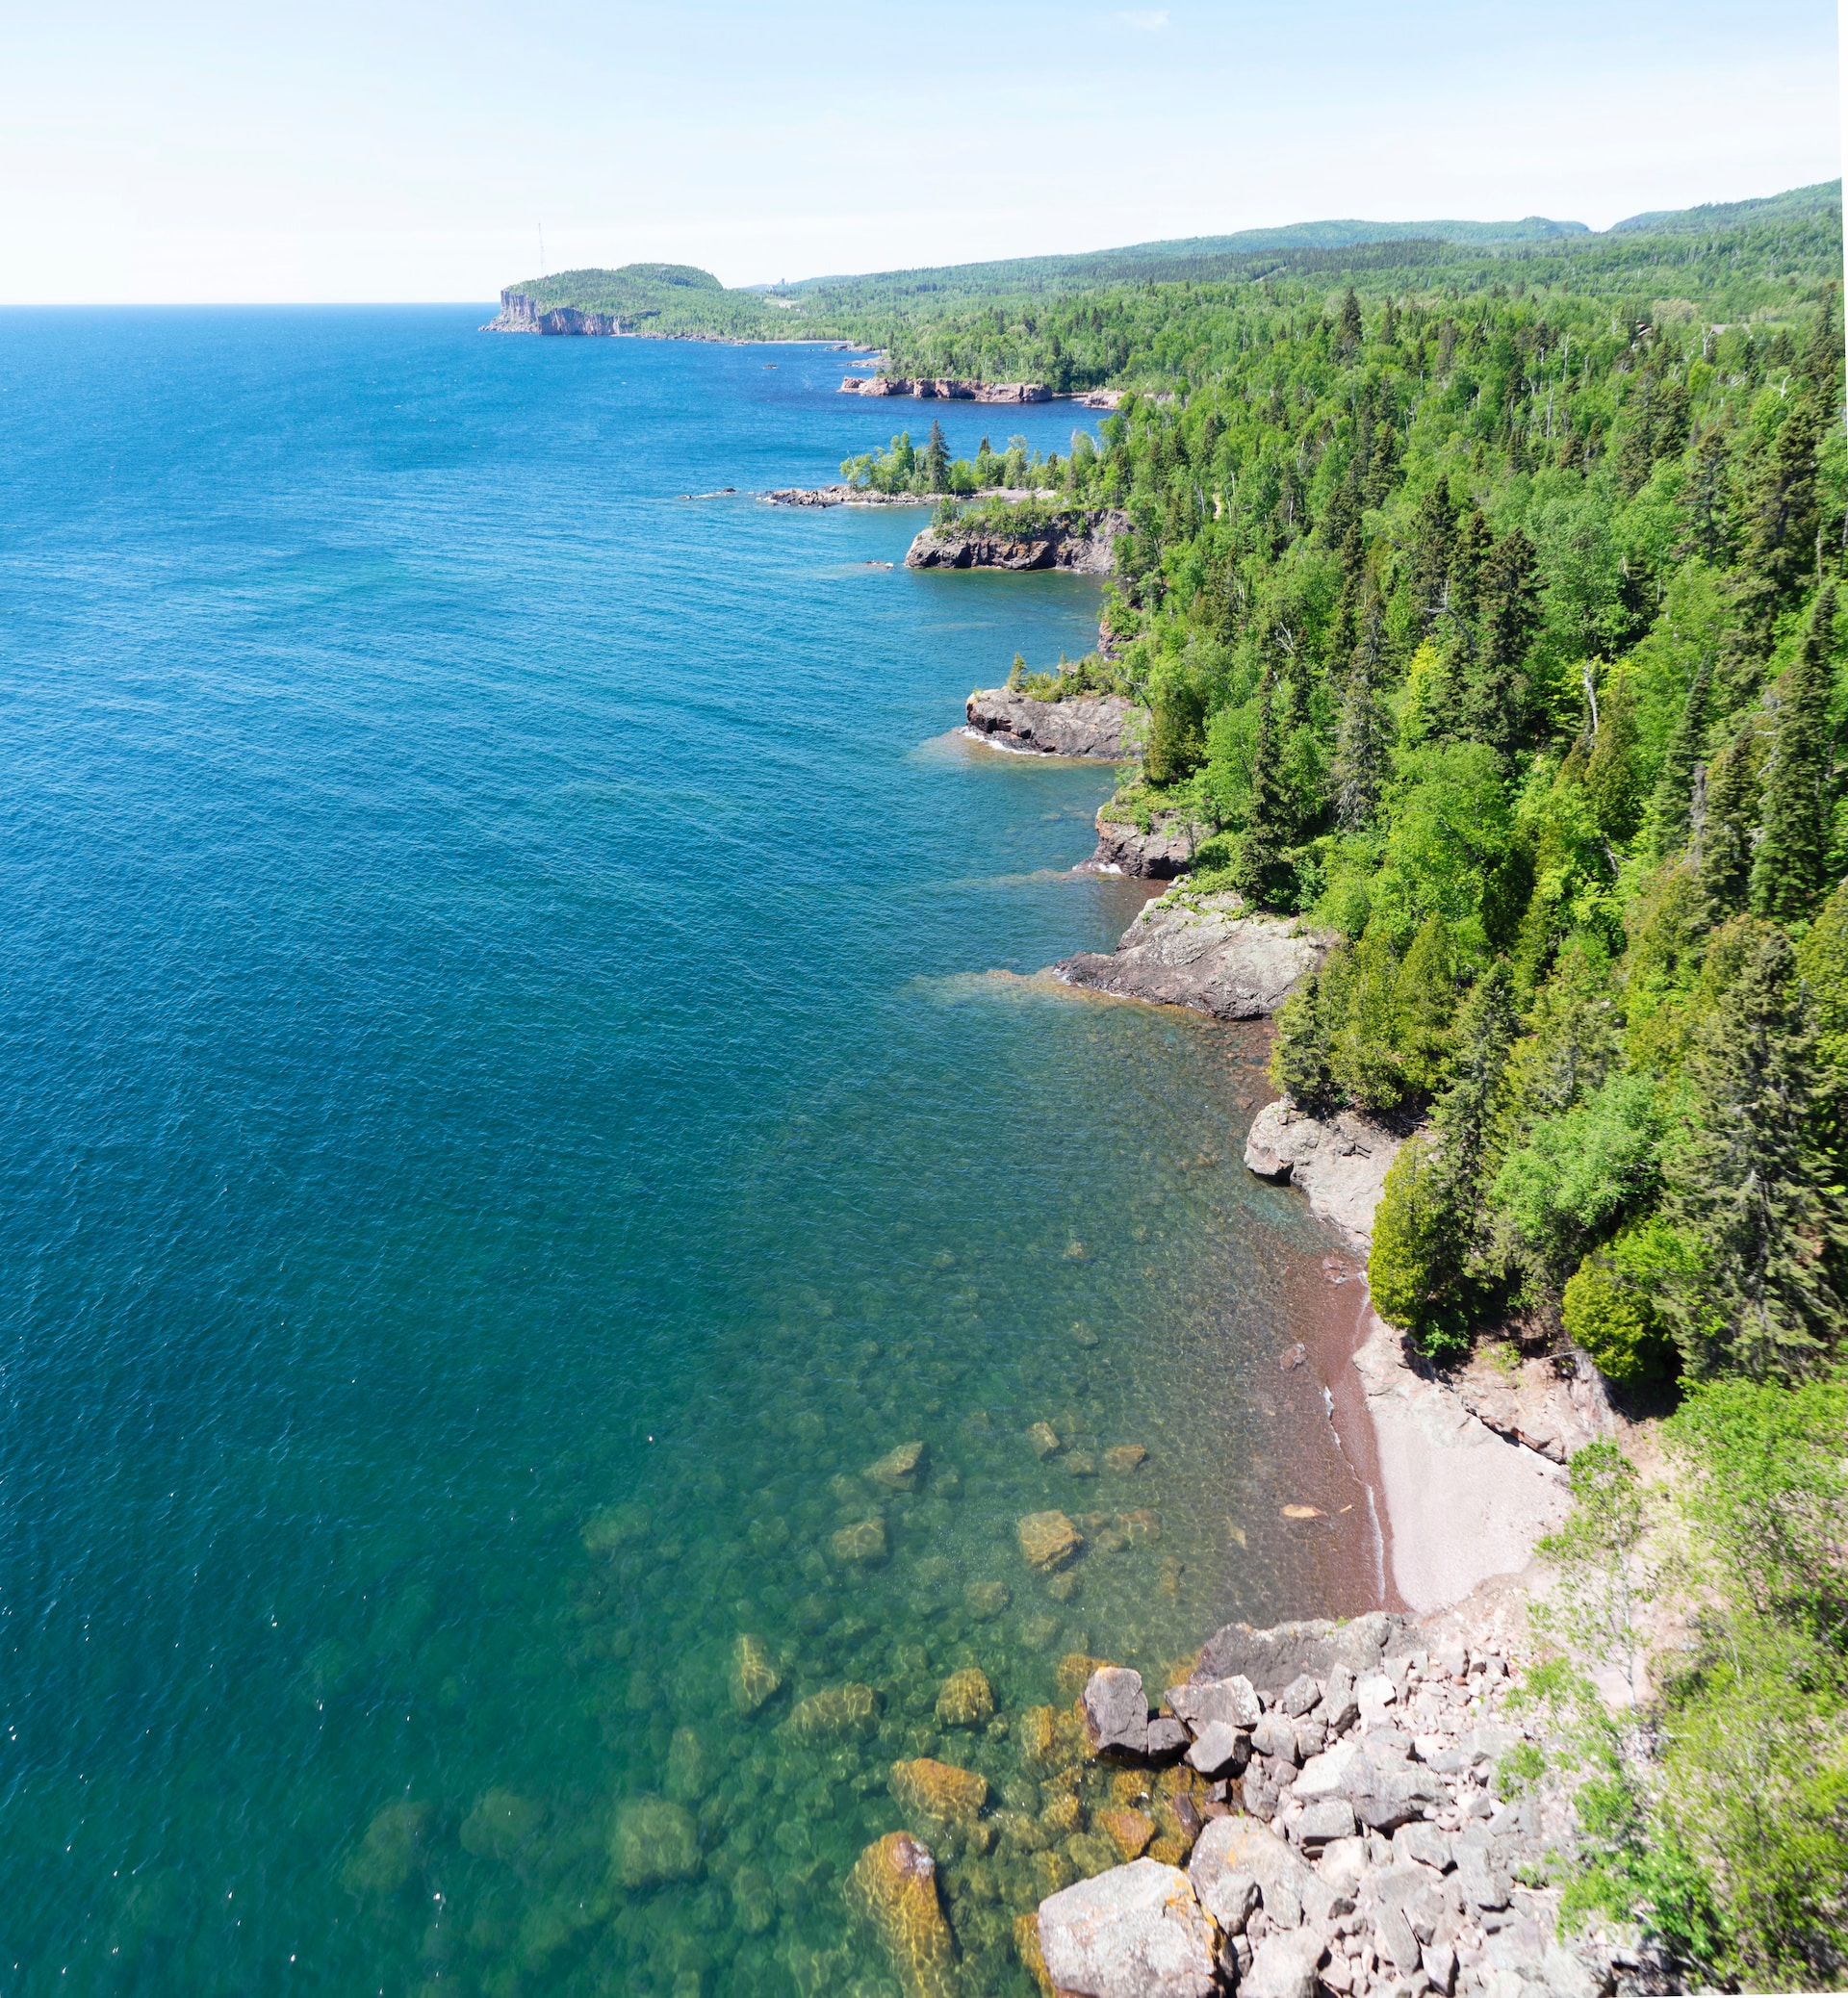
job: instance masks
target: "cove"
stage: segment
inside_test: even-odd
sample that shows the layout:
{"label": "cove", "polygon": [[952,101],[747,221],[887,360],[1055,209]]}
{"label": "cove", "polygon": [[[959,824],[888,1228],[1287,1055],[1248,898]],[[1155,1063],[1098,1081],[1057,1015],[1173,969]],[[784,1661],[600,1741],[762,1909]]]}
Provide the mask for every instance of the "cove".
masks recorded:
{"label": "cove", "polygon": [[[10,1094],[0,1163],[7,1291],[0,1544],[5,1642],[0,1956],[22,1992],[807,1992],[889,1989],[886,1957],[849,1919],[841,1886],[866,1842],[901,1823],[890,1764],[927,1755],[983,1773],[997,1806],[1040,1822],[1056,1805],[1028,1755],[1028,1715],[1071,1701],[1061,1661],[1109,1655],[1157,1676],[1223,1620],[1348,1612],[1373,1600],[1351,1480],[1308,1374],[1278,1358],[1328,1308],[1323,1238],[1292,1196],[1243,1172],[1244,1129],[1268,1093],[1258,1033],[1048,990],[1022,975],[1114,940],[1140,902],[1132,885],[1075,875],[1109,771],[985,753],[954,736],[968,689],[1091,644],[1097,589],[1076,576],[907,574],[898,564],[923,512],[778,512],[751,493],[833,479],[840,459],[939,414],[956,453],[1016,432],[1063,453],[1078,411],[860,404],[835,395],[840,356],[792,348],[481,338],[471,310],[0,314],[0,368],[13,475],[0,503],[0,725],[7,750],[0,1004]],[[1026,1992],[1011,1929],[1044,1867],[1027,1853],[968,1852],[945,1880],[970,1992]],[[1028,1565],[1018,1521],[1063,1511],[1086,1547],[1056,1573]],[[993,1707],[941,1705],[947,1680],[980,1671]],[[890,1481],[867,1473],[912,1442],[923,1457]]]}

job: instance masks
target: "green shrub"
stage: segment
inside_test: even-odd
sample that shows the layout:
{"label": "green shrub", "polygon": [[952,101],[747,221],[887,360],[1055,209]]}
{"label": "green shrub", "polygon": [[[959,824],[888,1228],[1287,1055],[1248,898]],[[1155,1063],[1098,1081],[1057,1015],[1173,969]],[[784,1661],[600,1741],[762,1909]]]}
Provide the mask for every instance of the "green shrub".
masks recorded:
{"label": "green shrub", "polygon": [[1621,1387],[1659,1378],[1668,1372],[1672,1349],[1649,1294],[1626,1280],[1604,1257],[1588,1253],[1564,1287],[1563,1320],[1568,1337],[1587,1353],[1607,1380]]}

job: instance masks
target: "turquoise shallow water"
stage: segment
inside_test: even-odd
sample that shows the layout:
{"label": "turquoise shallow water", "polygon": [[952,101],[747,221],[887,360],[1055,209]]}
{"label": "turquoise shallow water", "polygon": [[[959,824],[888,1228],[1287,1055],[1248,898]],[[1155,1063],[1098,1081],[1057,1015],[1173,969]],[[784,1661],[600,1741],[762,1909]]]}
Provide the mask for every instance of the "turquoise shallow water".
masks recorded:
{"label": "turquoise shallow water", "polygon": [[[1318,1313],[1321,1240],[1291,1194],[1251,1183],[1237,1163],[1263,1054],[1250,1033],[1062,995],[1007,976],[1115,940],[1137,890],[1074,875],[1108,772],[997,756],[948,737],[969,686],[1090,642],[1095,587],[1078,578],[907,575],[896,563],[922,516],[796,512],[677,495],[819,480],[907,420],[834,397],[839,357],[800,351],[480,337],[481,310],[0,315],[0,653],[4,1329],[0,1437],[0,1960],[9,1992],[893,1992],[894,1971],[840,1890],[866,1841],[906,1822],[888,1767],[921,1752],[987,1774],[1009,1826],[937,1843],[968,1992],[1027,1990],[1010,1929],[1045,1876],[1097,1861],[1058,1842],[1100,1803],[1022,1745],[1067,1652],[1119,1655],[1156,1671],[1224,1619],[1362,1607],[1355,1516],[1312,1380],[1274,1359]],[[1065,450],[1073,411],[944,411],[954,449],[1016,431]],[[1059,1507],[1088,1539],[1060,1576],[1027,1566],[1015,1522]],[[996,1715],[940,1724],[937,1689],[966,1665],[988,1676]],[[755,1710],[732,1691],[741,1637],[780,1681]],[[908,1442],[928,1451],[906,1490],[863,1473]],[[872,1689],[869,1715],[798,1705],[849,1683]],[[665,1860],[624,1859],[638,1823]]]}

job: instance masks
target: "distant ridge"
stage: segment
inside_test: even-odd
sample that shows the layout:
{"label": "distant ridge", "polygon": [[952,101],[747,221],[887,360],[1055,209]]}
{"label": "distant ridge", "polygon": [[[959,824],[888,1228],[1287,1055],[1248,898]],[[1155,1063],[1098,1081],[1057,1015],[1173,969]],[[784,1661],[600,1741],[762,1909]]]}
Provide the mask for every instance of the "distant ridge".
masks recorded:
{"label": "distant ridge", "polygon": [[1681,211],[1646,212],[1616,222],[1609,233],[1695,234],[1734,227],[1812,220],[1831,214],[1840,216],[1843,185],[1839,178],[1765,197],[1730,203],[1707,204]]}

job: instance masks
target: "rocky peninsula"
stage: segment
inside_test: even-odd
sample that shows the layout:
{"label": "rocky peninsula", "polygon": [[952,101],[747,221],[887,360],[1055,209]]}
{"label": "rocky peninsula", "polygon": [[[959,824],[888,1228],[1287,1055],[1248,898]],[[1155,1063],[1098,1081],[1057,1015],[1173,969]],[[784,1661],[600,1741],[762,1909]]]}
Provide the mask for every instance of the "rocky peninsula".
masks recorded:
{"label": "rocky peninsula", "polygon": [[1062,570],[1101,576],[1113,572],[1116,540],[1130,529],[1129,516],[1116,509],[1070,508],[1048,514],[1043,520],[1003,525],[975,519],[924,529],[915,539],[905,559],[908,569],[978,568],[1016,571]]}
{"label": "rocky peninsula", "polygon": [[1113,410],[1121,402],[1122,391],[1105,389],[1063,393],[1034,382],[988,383],[976,378],[874,376],[845,376],[837,393],[861,397],[963,400],[988,404],[1020,404],[1070,399],[1087,408]]}
{"label": "rocky peninsula", "polygon": [[1061,982],[1117,998],[1185,1007],[1227,1021],[1268,1017],[1323,956],[1328,940],[1306,932],[1298,922],[1250,910],[1239,896],[1228,891],[1194,895],[1182,888],[1145,906],[1111,954],[1082,953],[1054,964],[1050,974]]}

